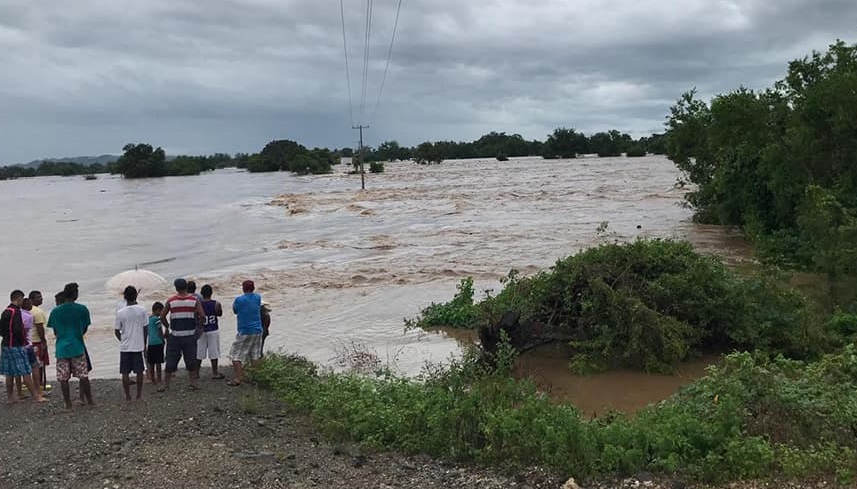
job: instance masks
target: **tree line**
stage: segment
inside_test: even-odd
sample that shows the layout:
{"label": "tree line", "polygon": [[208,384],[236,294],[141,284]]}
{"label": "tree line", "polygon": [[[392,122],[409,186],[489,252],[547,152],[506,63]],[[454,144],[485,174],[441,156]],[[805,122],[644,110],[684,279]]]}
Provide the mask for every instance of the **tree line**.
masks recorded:
{"label": "tree line", "polygon": [[[359,153],[352,148],[308,148],[294,141],[283,139],[269,142],[259,153],[251,153],[167,156],[163,149],[147,143],[129,143],[123,149],[123,153],[116,162],[107,164],[85,164],[68,161],[44,161],[36,167],[8,166],[0,168],[0,180],[40,176],[66,176],[102,173],[121,174],[127,178],[139,178],[195,175],[216,169],[230,167],[244,168],[251,172],[290,171],[299,174],[318,174],[331,173],[333,165],[338,164],[342,157],[352,157],[356,172],[359,168]],[[596,133],[590,136],[568,128],[558,128],[543,141],[527,141],[520,135],[493,131],[472,142],[458,141],[427,141],[413,147],[402,146],[396,141],[386,141],[375,147],[364,147],[363,158],[373,172],[381,172],[385,161],[413,160],[418,163],[438,163],[446,159],[483,158],[495,158],[503,160],[509,157],[540,156],[547,158],[572,158],[582,154],[597,154],[601,156],[643,156],[648,153],[664,154],[664,135],[658,134],[637,139],[616,130]]]}
{"label": "tree line", "polygon": [[385,141],[376,148],[368,147],[363,150],[367,161],[391,161],[412,159],[419,163],[438,163],[445,159],[486,158],[496,158],[501,160],[511,157],[540,156],[547,159],[564,158],[573,158],[585,154],[596,154],[602,157],[620,156],[624,154],[630,157],[644,156],[649,153],[658,154],[665,154],[665,139],[662,133],[636,139],[617,130],[596,133],[589,136],[572,128],[561,127],[554,130],[544,141],[524,139],[520,134],[508,134],[504,132],[491,132],[472,142],[454,141],[427,141],[411,148],[400,146],[397,141]]}

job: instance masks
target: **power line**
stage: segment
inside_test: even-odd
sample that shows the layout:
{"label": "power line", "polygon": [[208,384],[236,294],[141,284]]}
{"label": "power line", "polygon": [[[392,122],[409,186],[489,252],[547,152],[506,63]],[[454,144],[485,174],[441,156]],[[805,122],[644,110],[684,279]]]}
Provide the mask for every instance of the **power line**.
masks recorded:
{"label": "power line", "polygon": [[368,91],[369,72],[370,50],[371,36],[374,4],[374,0],[367,0],[366,5],[366,13],[364,31],[365,38],[364,43],[363,73],[362,82],[361,109],[360,108],[361,117],[361,121],[366,122],[366,102]]}
{"label": "power line", "polygon": [[388,52],[379,92],[377,101],[370,120],[374,122],[376,116],[380,105],[387,77],[395,41],[396,37],[400,14],[403,0],[398,0],[398,3],[396,13],[395,20]]}
{"label": "power line", "polygon": [[348,54],[346,37],[345,20],[344,7],[343,0],[340,0],[342,33],[344,55],[345,61],[345,68],[349,102],[349,109],[350,121],[352,125],[354,124],[353,103],[351,86],[350,75],[350,71],[348,59]]}

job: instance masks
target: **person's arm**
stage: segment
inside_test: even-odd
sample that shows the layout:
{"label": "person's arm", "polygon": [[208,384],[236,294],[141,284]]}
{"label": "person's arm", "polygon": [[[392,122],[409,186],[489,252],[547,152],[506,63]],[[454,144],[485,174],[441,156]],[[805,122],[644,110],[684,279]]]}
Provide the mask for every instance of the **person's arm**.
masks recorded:
{"label": "person's arm", "polygon": [[223,312],[221,303],[218,301],[216,301],[215,310],[215,315],[219,317],[223,315]]}
{"label": "person's arm", "polygon": [[198,339],[202,335],[204,328],[204,323],[205,313],[203,308],[201,302],[197,300],[196,303],[196,322],[197,320],[196,335]]}
{"label": "person's arm", "polygon": [[84,319],[84,324],[82,328],[81,335],[85,335],[87,333],[88,329],[88,328],[91,324],[91,319],[89,310],[84,305],[84,312],[85,310]]}
{"label": "person's arm", "polygon": [[147,351],[148,347],[148,320],[143,327],[144,339],[144,353]]}
{"label": "person's arm", "polygon": [[114,333],[116,338],[120,341],[122,340],[122,336],[121,332],[122,328],[122,323],[120,318],[118,314],[117,315],[115,322]]}
{"label": "person's arm", "polygon": [[168,315],[170,311],[170,303],[168,300],[165,305],[161,314],[160,319],[161,323],[165,330],[165,335],[169,334],[170,325],[167,319]]}

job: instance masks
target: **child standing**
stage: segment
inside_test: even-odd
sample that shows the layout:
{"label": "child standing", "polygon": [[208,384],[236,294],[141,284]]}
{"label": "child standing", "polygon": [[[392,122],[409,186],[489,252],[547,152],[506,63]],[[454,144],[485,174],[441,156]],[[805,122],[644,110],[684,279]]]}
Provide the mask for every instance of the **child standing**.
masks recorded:
{"label": "child standing", "polygon": [[162,325],[160,320],[160,316],[164,307],[161,302],[155,302],[152,307],[152,315],[148,320],[148,343],[146,351],[147,371],[150,382],[154,384],[160,384],[162,380],[162,366],[165,360],[164,351],[164,338]]}

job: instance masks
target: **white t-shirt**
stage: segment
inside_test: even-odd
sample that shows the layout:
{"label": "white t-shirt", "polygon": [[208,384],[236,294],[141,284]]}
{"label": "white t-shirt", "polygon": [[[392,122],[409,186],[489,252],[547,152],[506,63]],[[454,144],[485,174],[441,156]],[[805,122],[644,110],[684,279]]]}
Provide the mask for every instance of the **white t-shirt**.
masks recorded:
{"label": "white t-shirt", "polygon": [[145,345],[144,333],[148,326],[148,312],[145,307],[136,304],[124,307],[117,312],[116,319],[115,329],[121,332],[120,352],[140,352],[144,351]]}

